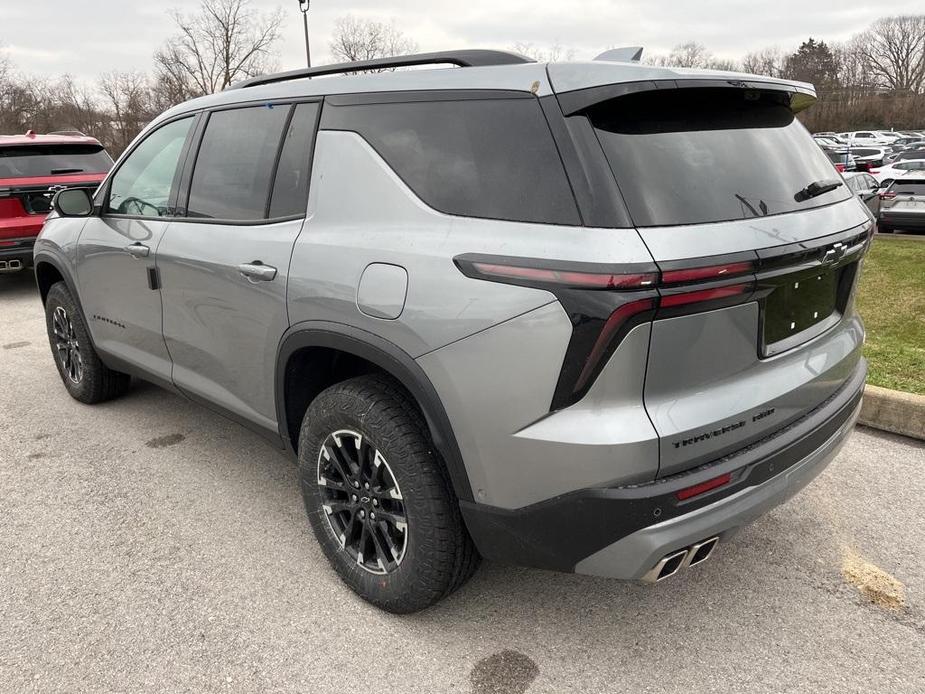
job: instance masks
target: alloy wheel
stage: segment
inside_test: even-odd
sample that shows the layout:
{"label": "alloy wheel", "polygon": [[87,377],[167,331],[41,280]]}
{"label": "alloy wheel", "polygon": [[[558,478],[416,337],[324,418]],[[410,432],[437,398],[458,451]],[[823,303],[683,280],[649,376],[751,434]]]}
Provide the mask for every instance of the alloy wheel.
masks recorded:
{"label": "alloy wheel", "polygon": [[319,452],[317,464],[317,481],[320,488],[323,509],[331,530],[343,549],[359,567],[373,574],[386,574],[398,568],[406,552],[409,534],[403,496],[392,471],[381,452],[359,433],[351,430],[339,430],[327,436]]}
{"label": "alloy wheel", "polygon": [[58,305],[53,312],[53,330],[55,338],[55,349],[60,363],[69,380],[75,384],[80,384],[83,374],[83,365],[78,338],[70,317],[64,307]]}

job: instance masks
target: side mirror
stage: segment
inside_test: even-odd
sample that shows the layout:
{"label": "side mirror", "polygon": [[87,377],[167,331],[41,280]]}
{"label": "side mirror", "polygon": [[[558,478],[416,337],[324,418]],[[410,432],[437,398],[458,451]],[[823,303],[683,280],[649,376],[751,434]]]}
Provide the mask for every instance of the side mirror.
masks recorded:
{"label": "side mirror", "polygon": [[52,201],[52,207],[61,217],[86,217],[91,215],[93,211],[93,201],[89,191],[82,188],[73,188],[59,191],[54,197]]}

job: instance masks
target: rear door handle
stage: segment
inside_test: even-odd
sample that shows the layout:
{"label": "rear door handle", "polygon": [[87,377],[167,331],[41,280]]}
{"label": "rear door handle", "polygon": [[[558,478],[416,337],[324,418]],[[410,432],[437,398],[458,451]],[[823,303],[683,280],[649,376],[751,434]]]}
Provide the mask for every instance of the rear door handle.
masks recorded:
{"label": "rear door handle", "polygon": [[261,261],[253,261],[250,263],[246,263],[238,265],[238,271],[250,281],[254,282],[261,281],[272,281],[275,277],[278,271],[275,267],[263,264]]}
{"label": "rear door handle", "polygon": [[129,245],[123,249],[135,258],[143,258],[148,256],[150,252],[149,247],[143,244],[137,242]]}

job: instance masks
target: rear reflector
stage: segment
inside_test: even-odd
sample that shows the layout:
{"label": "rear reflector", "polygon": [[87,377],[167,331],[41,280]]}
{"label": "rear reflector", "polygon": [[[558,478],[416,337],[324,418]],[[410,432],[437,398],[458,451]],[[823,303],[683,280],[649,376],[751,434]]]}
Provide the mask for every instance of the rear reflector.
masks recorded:
{"label": "rear reflector", "polygon": [[661,307],[665,308],[710,301],[727,298],[740,295],[745,293],[751,289],[752,285],[750,284],[740,284],[676,294],[662,296],[660,302]]}
{"label": "rear reflector", "polygon": [[703,267],[663,271],[662,276],[662,282],[668,284],[716,279],[739,275],[753,271],[755,264],[751,261],[739,262]]}
{"label": "rear reflector", "polygon": [[702,494],[727,484],[731,481],[731,473],[726,473],[720,476],[696,485],[680,490],[676,494],[677,499],[683,501]]}
{"label": "rear reflector", "polygon": [[623,289],[646,288],[654,285],[657,280],[657,273],[635,273],[627,274],[591,273],[497,264],[474,262],[472,265],[476,271],[488,278],[507,279],[515,279],[580,288],[597,289]]}

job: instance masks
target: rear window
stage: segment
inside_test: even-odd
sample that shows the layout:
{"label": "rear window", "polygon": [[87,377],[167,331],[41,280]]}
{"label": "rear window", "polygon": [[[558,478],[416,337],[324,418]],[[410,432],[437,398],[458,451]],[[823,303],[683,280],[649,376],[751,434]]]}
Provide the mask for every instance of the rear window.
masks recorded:
{"label": "rear window", "polygon": [[242,221],[265,220],[274,164],[276,161],[283,129],[289,114],[289,106],[257,106],[213,112],[210,116],[200,146],[192,178],[187,212],[189,217]]}
{"label": "rear window", "polygon": [[900,154],[898,158],[901,160],[910,160],[925,159],[925,149],[920,149],[918,150],[913,150],[904,152]]}
{"label": "rear window", "polygon": [[429,206],[449,214],[516,221],[561,224],[580,224],[577,207],[549,129],[536,98],[499,98],[326,106],[322,118],[322,129],[353,131],[362,136],[417,195]]}
{"label": "rear window", "polygon": [[688,88],[644,92],[625,96],[593,106],[587,111],[636,225],[655,226],[706,223],[773,215],[818,207],[852,196],[846,186],[805,200],[798,193],[812,182],[838,178],[834,166],[791,112],[786,94],[723,88]]}
{"label": "rear window", "polygon": [[22,178],[85,173],[106,173],[114,163],[101,145],[27,145],[29,146],[6,147],[0,148],[0,178]]}
{"label": "rear window", "polygon": [[910,195],[925,196],[925,181],[907,181],[897,180],[890,186],[889,191],[894,192],[898,195]]}

